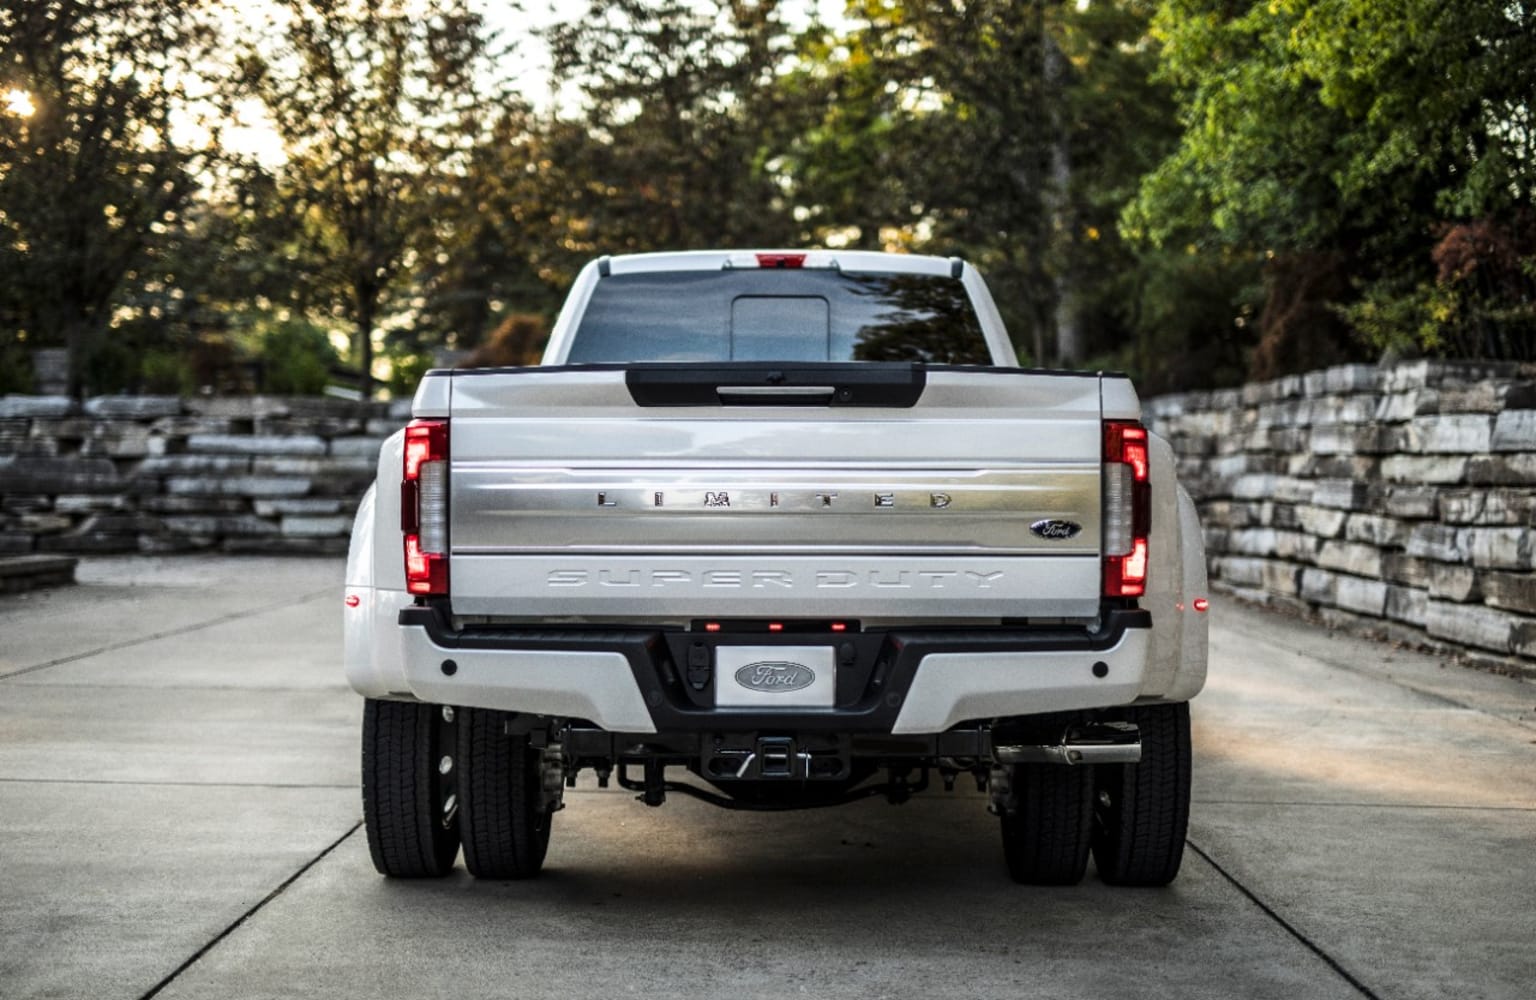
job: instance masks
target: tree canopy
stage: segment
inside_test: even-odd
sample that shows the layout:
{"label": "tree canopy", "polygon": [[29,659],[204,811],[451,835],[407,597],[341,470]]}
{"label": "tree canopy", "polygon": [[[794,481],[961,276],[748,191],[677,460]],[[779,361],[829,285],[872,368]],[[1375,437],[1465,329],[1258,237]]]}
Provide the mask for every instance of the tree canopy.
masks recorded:
{"label": "tree canopy", "polygon": [[[1150,390],[1231,382],[1384,353],[1536,358],[1536,130],[1536,17],[1528,0],[857,0],[827,24],[802,0],[593,0],[531,38],[500,37],[478,0],[422,6],[402,0],[273,0],[265,6],[149,0],[21,0],[0,9],[0,389],[28,389],[31,351],[54,345],[71,351],[74,390],[308,387],[373,374],[406,392],[423,367],[458,356],[530,358],[577,267],[595,254],[739,245],[885,248],[967,257],[988,276],[1021,355],[1029,363],[1127,368]],[[518,91],[534,51],[548,51],[550,97]]]}

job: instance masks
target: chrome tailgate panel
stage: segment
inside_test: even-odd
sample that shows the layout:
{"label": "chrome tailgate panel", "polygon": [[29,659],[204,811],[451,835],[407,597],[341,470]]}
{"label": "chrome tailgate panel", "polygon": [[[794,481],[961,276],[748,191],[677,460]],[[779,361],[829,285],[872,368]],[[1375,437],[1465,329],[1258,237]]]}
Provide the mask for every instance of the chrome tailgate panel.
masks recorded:
{"label": "chrome tailgate panel", "polygon": [[451,379],[451,586],[454,610],[462,614],[602,620],[755,615],[942,618],[1092,617],[1098,610],[1100,528],[1101,380],[1094,376],[1043,375],[1012,371],[934,370],[917,405],[901,408],[636,406],[619,371],[553,369],[457,375]]}

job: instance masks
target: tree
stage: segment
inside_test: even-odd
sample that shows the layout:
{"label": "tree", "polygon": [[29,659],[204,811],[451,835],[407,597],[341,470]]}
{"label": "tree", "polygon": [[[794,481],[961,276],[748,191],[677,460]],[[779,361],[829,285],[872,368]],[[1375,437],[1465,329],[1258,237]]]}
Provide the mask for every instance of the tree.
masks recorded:
{"label": "tree", "polygon": [[363,393],[372,392],[375,345],[385,315],[413,305],[398,300],[405,273],[436,257],[440,234],[437,219],[458,197],[467,158],[487,127],[491,110],[505,101],[505,88],[492,71],[492,43],[481,17],[465,2],[436,3],[425,16],[407,0],[285,0],[280,43],[270,38],[247,52],[247,63],[258,71],[261,97],[285,146],[286,163],[276,171],[271,209],[291,226],[283,239],[296,251],[294,280],[307,283],[307,304],[351,323]]}
{"label": "tree", "polygon": [[1447,277],[1437,277],[1433,247],[1448,228],[1482,219],[1528,219],[1536,190],[1536,138],[1531,125],[1531,95],[1536,93],[1536,14],[1528,3],[1494,0],[1450,4],[1440,0],[1284,0],[1233,4],[1225,0],[1162,0],[1154,25],[1164,44],[1163,76],[1178,90],[1184,131],[1178,146],[1146,180],[1126,221],[1153,241],[1171,245],[1195,238],[1204,248],[1236,250],[1269,264],[1258,375],[1328,361],[1328,352],[1350,351],[1342,316],[1375,347],[1435,348]]}
{"label": "tree", "polygon": [[175,283],[176,276],[152,266],[155,256],[183,225],[183,214],[218,146],[218,105],[240,92],[238,76],[215,93],[198,78],[198,71],[216,62],[219,35],[205,7],[162,0],[23,0],[0,7],[0,90],[8,91],[8,107],[0,111],[0,322],[27,346],[67,346],[71,359],[70,392],[78,397],[84,390],[87,370],[132,286],[156,295]]}
{"label": "tree", "polygon": [[554,27],[549,34],[556,82],[574,85],[583,96],[578,129],[558,120],[548,129],[550,162],[565,184],[563,244],[573,253],[781,244],[793,242],[799,233],[768,164],[784,141],[787,96],[775,87],[791,41],[778,16],[776,0],[718,0],[703,5],[674,0],[593,0],[582,15]]}

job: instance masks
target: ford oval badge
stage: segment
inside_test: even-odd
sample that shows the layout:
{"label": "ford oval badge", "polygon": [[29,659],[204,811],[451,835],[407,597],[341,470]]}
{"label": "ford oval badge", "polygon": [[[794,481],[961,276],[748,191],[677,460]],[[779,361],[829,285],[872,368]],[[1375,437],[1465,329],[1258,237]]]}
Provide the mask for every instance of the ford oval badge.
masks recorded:
{"label": "ford oval badge", "polygon": [[1079,534],[1082,529],[1081,525],[1073,521],[1061,519],[1043,519],[1033,523],[1030,527],[1031,532],[1042,538],[1052,540],[1070,539]]}
{"label": "ford oval badge", "polygon": [[793,692],[806,688],[813,684],[816,678],[815,672],[805,665],[788,661],[758,661],[744,666],[736,670],[734,676],[737,683],[746,689],[767,693]]}

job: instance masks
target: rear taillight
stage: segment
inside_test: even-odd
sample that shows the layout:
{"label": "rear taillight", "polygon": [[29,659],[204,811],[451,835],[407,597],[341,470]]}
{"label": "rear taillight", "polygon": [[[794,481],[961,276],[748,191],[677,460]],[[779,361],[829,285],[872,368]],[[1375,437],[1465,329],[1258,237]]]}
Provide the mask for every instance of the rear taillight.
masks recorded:
{"label": "rear taillight", "polygon": [[1150,522],[1150,486],[1148,434],[1139,423],[1110,421],[1104,423],[1104,495],[1103,499],[1104,595],[1114,597],[1141,597],[1145,592],[1148,568],[1148,538]]}
{"label": "rear taillight", "polygon": [[401,522],[407,590],[416,595],[446,595],[448,591],[448,543],[447,502],[448,424],[447,420],[413,420],[405,429],[401,499]]}

